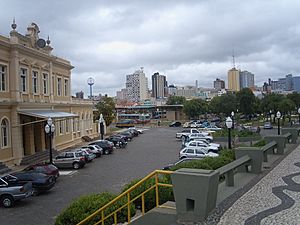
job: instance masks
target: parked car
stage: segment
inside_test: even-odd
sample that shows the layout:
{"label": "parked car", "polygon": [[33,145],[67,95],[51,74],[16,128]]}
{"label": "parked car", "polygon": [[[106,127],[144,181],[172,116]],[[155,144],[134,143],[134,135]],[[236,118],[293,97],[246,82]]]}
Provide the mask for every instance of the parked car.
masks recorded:
{"label": "parked car", "polygon": [[222,146],[220,144],[216,143],[210,142],[203,138],[191,138],[190,141],[200,141],[210,146],[213,146],[219,148],[217,149],[221,149]]}
{"label": "parked car", "polygon": [[96,155],[94,153],[93,154],[91,150],[87,149],[79,149],[75,151],[79,152],[83,152],[82,153],[85,158],[86,163],[92,162],[95,157],[96,159]]}
{"label": "parked car", "polygon": [[182,125],[181,122],[177,121],[172,122],[169,126],[170,127],[180,127]]}
{"label": "parked car", "polygon": [[127,129],[127,131],[131,133],[131,135],[132,133],[134,137],[136,137],[140,134],[139,133],[136,129],[132,128],[133,129]]}
{"label": "parked car", "polygon": [[59,176],[59,171],[57,167],[55,165],[46,163],[38,163],[36,164],[30,165],[23,169],[23,171],[30,172],[42,173],[50,176],[51,175],[53,176],[56,181]]}
{"label": "parked car", "polygon": [[208,135],[204,135],[203,133],[192,133],[194,134],[184,135],[183,136],[186,141],[189,141],[193,139],[201,139],[201,138],[208,141],[208,142],[212,142],[213,141],[213,137]]}
{"label": "parked car", "polygon": [[134,136],[131,132],[127,131],[125,131],[118,133],[118,134],[128,137],[128,141],[131,141],[134,137]]}
{"label": "parked car", "polygon": [[39,193],[47,191],[54,187],[55,183],[56,183],[55,179],[52,175],[48,175],[41,173],[31,172],[24,171],[20,172],[16,172],[11,174],[13,176],[17,178],[17,180],[12,181],[21,184],[25,184],[28,182],[32,182],[33,194],[34,195],[38,195]]}
{"label": "parked car", "polygon": [[11,182],[9,182],[9,179],[14,179],[16,180],[17,178],[10,175],[7,175],[0,178],[0,203],[3,207],[8,208],[12,207],[16,201],[19,201],[23,199],[27,198],[32,195],[32,184],[33,183],[29,182],[22,184],[11,184]]}
{"label": "parked car", "polygon": [[127,143],[123,137],[117,136],[111,136],[105,139],[106,140],[107,140],[113,143],[116,148],[125,148],[127,144]]}
{"label": "parked car", "polygon": [[134,127],[130,127],[127,129],[131,130],[129,129],[133,129],[137,131],[138,131],[139,134],[143,134],[145,129],[138,128]]}
{"label": "parked car", "polygon": [[184,158],[182,159],[181,159],[173,163],[171,163],[167,165],[162,168],[164,170],[169,170],[173,168],[173,167],[177,165],[185,162],[194,161],[200,160],[203,158]]}
{"label": "parked car", "polygon": [[131,141],[131,138],[128,136],[123,135],[119,133],[111,135],[115,137],[123,138],[126,142]]}
{"label": "parked car", "polygon": [[105,140],[99,140],[89,143],[89,145],[97,145],[102,148],[105,155],[112,154],[115,147],[114,146],[112,142]]}
{"label": "parked car", "polygon": [[82,146],[81,149],[88,149],[92,151],[96,156],[97,157],[101,157],[102,154],[103,156],[103,149],[101,148],[97,145],[85,145],[87,146]]}
{"label": "parked car", "polygon": [[183,149],[182,149],[179,154],[179,159],[188,158],[196,158],[211,157],[215,157],[220,156],[216,153],[210,152],[206,152],[206,150],[205,149],[200,147],[201,148],[193,148],[187,147]]}
{"label": "parked car", "polygon": [[183,146],[188,147],[198,147],[196,148],[200,147],[204,149],[205,149],[206,152],[216,152],[216,154],[219,150],[219,147],[214,146],[209,144],[207,144],[202,141],[192,141],[185,143],[185,145]]}
{"label": "parked car", "polygon": [[64,152],[55,157],[55,158],[53,161],[54,164],[59,168],[71,168],[78,169],[84,167],[85,163],[85,158],[82,153],[83,152]]}
{"label": "parked car", "polygon": [[267,129],[273,129],[273,127],[271,123],[272,122],[265,122],[264,127],[262,128]]}
{"label": "parked car", "polygon": [[209,135],[209,133],[200,131],[197,129],[193,128],[191,129],[185,129],[180,132],[176,133],[176,138],[182,138],[182,136],[187,136],[191,134],[196,134],[196,133],[198,134],[199,133],[204,135],[207,136]]}

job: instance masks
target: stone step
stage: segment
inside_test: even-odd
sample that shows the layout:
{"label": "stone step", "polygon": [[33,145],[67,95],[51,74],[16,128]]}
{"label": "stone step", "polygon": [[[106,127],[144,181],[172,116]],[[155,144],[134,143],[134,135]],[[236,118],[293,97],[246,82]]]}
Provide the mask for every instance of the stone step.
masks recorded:
{"label": "stone step", "polygon": [[[30,155],[23,157],[22,161],[21,161],[20,165],[25,165],[37,163],[43,161],[49,160],[49,151],[45,150],[47,151],[38,152],[32,155]],[[56,150],[52,150],[53,157],[54,157],[59,153]]]}

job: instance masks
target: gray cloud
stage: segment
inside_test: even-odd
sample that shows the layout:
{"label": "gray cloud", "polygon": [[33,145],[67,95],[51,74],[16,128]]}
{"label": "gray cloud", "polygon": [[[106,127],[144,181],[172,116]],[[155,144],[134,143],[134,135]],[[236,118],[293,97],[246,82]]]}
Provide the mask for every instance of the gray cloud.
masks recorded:
{"label": "gray cloud", "polygon": [[87,94],[89,90],[87,83],[82,81],[90,77],[95,78],[94,93],[107,93],[114,96],[115,92],[125,86],[125,75],[133,72],[143,66],[148,77],[157,71],[166,75],[169,83],[180,85],[194,85],[196,79],[201,86],[211,87],[214,79],[218,77],[227,80],[227,71],[232,65],[231,60],[232,48],[234,48],[238,67],[243,70],[249,70],[255,74],[256,83],[260,85],[269,78],[275,79],[289,73],[299,75],[300,67],[298,61],[299,56],[300,26],[298,18],[300,2],[295,0],[240,1],[236,0],[192,1],[148,1],[144,0],[86,1],[56,0],[48,2],[35,0],[22,1],[18,0],[5,1],[0,2],[0,8],[5,9],[0,15],[0,34],[8,36],[11,22],[15,16],[18,26],[18,32],[25,33],[28,24],[33,21],[39,25],[42,37],[50,36],[55,55],[68,59],[75,67],[72,74],[72,92],[83,90]]}

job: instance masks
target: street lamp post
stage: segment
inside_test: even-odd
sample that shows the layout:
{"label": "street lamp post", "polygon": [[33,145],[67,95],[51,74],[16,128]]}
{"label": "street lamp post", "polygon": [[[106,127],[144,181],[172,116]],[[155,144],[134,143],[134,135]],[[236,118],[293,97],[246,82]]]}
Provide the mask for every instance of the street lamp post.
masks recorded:
{"label": "street lamp post", "polygon": [[232,129],[234,129],[234,111],[231,112],[232,124]]}
{"label": "street lamp post", "polygon": [[233,123],[232,119],[229,117],[228,116],[226,120],[225,124],[226,122],[226,126],[228,129],[228,149],[231,149],[231,130]]}
{"label": "street lamp post", "polygon": [[99,122],[100,124],[100,130],[101,140],[103,140],[104,130],[104,121],[105,123],[103,116],[103,114],[100,114]]}
{"label": "street lamp post", "polygon": [[270,109],[270,121],[271,123],[271,118],[272,112]]}
{"label": "street lamp post", "polygon": [[278,135],[280,135],[280,123],[281,113],[279,111],[276,113],[276,117],[278,121]]}
{"label": "street lamp post", "polygon": [[299,120],[299,125],[300,123],[300,107],[298,108]]}
{"label": "street lamp post", "polygon": [[52,153],[52,140],[53,134],[55,130],[55,126],[52,121],[52,119],[50,116],[47,121],[47,124],[45,126],[45,132],[49,137],[49,158],[50,164],[53,164]]}

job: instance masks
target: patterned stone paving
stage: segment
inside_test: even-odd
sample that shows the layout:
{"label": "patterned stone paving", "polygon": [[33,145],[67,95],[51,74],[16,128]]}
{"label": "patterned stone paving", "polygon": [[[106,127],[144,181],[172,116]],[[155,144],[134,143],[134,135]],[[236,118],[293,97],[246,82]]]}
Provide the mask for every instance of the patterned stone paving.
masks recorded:
{"label": "patterned stone paving", "polygon": [[291,225],[300,225],[300,146],[299,146],[293,151],[268,174],[239,199],[223,214],[218,223],[218,225],[238,225],[242,224],[249,225],[255,225],[259,224],[264,225],[278,224]]}

